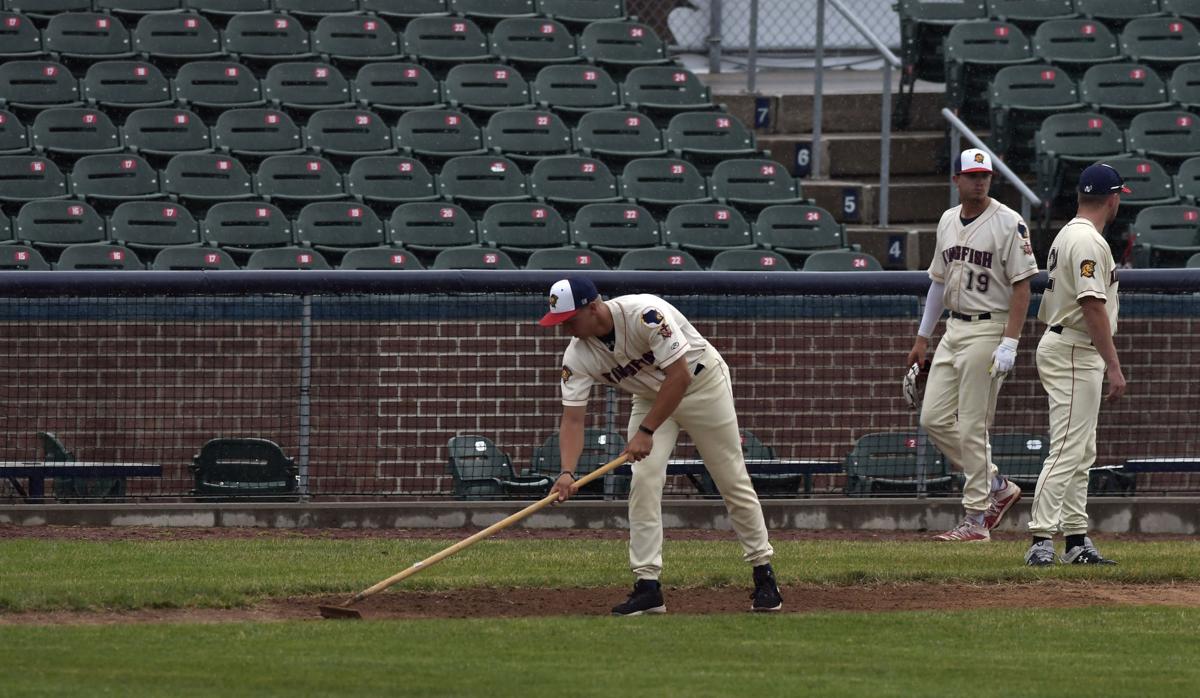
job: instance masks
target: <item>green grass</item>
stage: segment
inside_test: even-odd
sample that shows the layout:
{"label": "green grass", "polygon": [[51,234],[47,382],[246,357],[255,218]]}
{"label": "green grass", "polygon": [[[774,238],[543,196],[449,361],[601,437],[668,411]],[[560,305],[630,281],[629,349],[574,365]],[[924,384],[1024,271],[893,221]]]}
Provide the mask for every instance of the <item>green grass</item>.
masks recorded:
{"label": "green grass", "polygon": [[[221,607],[243,605],[268,596],[356,592],[451,544],[449,540],[353,540],[269,539],[93,542],[89,541],[20,539],[0,540],[0,611],[56,609],[170,607]],[[844,584],[911,581],[1016,582],[1050,578],[1081,578],[1128,582],[1200,581],[1200,541],[1103,542],[1103,552],[1122,563],[1114,568],[1064,567],[1037,571],[1021,565],[1026,543],[1013,541],[974,546],[903,542],[784,541],[776,544],[776,569],[782,583]],[[487,540],[401,583],[403,588],[425,590],[470,587],[564,587],[625,586],[629,581],[625,542],[610,540]],[[664,581],[675,587],[745,584],[748,575],[735,542],[671,541],[666,544]]]}
{"label": "green grass", "polygon": [[3,627],[5,658],[0,664],[0,694],[21,696],[362,695],[529,697],[552,696],[978,696],[1195,696],[1200,676],[1200,609],[1136,608],[859,614],[839,613],[784,616],[672,616],[629,619],[593,618],[452,620],[354,623],[300,622],[266,624]]}

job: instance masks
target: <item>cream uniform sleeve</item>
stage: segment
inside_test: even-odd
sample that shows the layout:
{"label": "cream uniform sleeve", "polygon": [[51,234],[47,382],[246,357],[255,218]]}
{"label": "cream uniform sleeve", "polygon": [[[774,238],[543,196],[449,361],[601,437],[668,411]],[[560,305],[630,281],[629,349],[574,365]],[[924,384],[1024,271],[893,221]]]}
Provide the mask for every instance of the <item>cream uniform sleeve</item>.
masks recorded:
{"label": "cream uniform sleeve", "polygon": [[564,353],[560,384],[562,397],[562,405],[567,406],[586,406],[589,400],[591,389],[595,382],[593,378],[582,370],[584,358],[576,351],[572,351],[575,347],[575,340]]}
{"label": "cream uniform sleeve", "polygon": [[1037,274],[1039,270],[1032,247],[1029,229],[1024,220],[1017,216],[1014,229],[1008,232],[1011,236],[1010,243],[1005,250],[1004,257],[1005,272],[1010,284],[1029,278]]}
{"label": "cream uniform sleeve", "polygon": [[630,330],[645,341],[655,358],[655,364],[662,369],[684,356],[691,346],[680,330],[680,324],[677,316],[666,305],[646,305],[639,309],[636,321]]}
{"label": "cream uniform sleeve", "polygon": [[1107,290],[1113,271],[1110,251],[1100,245],[1103,241],[1097,236],[1091,236],[1074,241],[1069,256],[1073,263],[1072,269],[1064,269],[1061,273],[1069,273],[1075,275],[1076,300],[1089,296],[1107,300]]}

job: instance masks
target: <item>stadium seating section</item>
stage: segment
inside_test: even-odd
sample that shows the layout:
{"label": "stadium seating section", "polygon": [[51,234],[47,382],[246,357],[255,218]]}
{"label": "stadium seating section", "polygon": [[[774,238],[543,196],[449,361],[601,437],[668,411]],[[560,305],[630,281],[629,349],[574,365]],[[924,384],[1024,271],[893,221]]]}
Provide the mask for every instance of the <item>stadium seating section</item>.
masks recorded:
{"label": "stadium seating section", "polygon": [[[59,0],[0,3],[0,244],[3,269],[449,269],[453,268],[801,270],[813,253],[850,249],[834,216],[805,199],[798,181],[757,147],[753,131],[713,101],[707,87],[669,55],[664,39],[617,0]],[[1135,36],[1149,65],[1180,58],[1154,46],[1154,26]],[[1147,158],[1163,146],[1161,133],[1144,139]]]}

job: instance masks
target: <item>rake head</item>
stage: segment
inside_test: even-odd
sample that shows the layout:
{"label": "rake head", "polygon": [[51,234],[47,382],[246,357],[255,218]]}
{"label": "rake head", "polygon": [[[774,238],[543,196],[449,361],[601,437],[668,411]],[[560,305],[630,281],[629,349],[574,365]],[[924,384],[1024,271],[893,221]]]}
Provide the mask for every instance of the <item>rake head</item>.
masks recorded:
{"label": "rake head", "polygon": [[342,606],[320,605],[318,609],[321,616],[327,619],[362,619],[362,615],[358,610]]}

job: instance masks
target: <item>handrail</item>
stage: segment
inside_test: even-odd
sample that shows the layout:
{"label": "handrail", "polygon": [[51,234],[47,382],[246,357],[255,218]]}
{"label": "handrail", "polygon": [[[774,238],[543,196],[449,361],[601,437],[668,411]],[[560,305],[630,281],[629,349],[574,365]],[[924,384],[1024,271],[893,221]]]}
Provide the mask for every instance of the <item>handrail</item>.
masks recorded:
{"label": "handrail", "polygon": [[878,37],[878,36],[847,9],[840,0],[826,0],[858,31],[893,68],[901,68],[902,62]]}
{"label": "handrail", "polygon": [[[950,155],[951,163],[959,154],[960,150],[959,135],[965,136],[972,145],[988,154],[992,160],[993,166],[1010,183],[1015,187],[1022,196],[1022,216],[1028,223],[1030,212],[1030,205],[1041,207],[1043,204],[1042,200],[963,122],[949,108],[943,108],[940,113],[952,127],[951,150]],[[956,188],[951,186],[951,205],[957,205],[958,192]]]}

